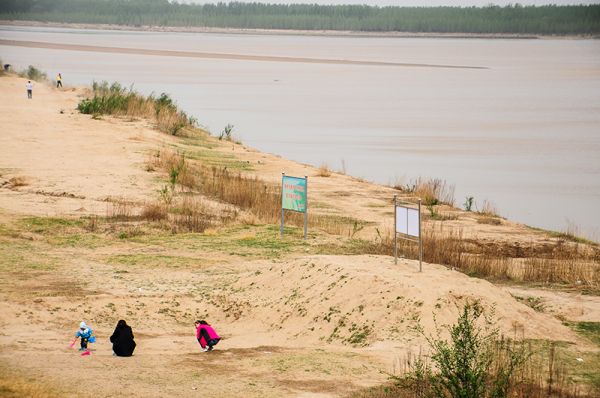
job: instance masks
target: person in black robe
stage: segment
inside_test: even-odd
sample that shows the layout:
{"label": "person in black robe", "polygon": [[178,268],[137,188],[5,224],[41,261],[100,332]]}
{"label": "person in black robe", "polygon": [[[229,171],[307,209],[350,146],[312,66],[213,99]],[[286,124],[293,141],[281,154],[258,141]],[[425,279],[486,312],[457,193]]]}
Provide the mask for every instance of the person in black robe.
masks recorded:
{"label": "person in black robe", "polygon": [[136,345],[131,327],[123,320],[119,320],[115,329],[110,339],[113,345],[113,352],[118,356],[127,357],[132,356]]}

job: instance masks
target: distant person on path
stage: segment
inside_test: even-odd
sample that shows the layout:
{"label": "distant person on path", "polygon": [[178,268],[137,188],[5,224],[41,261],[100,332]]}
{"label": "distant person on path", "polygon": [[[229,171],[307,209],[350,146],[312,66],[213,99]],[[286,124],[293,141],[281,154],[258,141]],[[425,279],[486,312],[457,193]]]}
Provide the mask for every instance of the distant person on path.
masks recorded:
{"label": "distant person on path", "polygon": [[116,356],[127,357],[132,356],[136,346],[133,333],[131,327],[127,325],[125,320],[119,320],[115,329],[113,333],[110,337],[110,340],[113,345],[113,351]]}
{"label": "distant person on path", "polygon": [[204,352],[212,350],[215,345],[219,342],[221,338],[217,334],[213,328],[204,320],[198,320],[195,322],[196,330],[196,337],[201,347]]}
{"label": "distant person on path", "polygon": [[55,87],[60,88],[58,87],[62,88],[63,87],[62,82],[62,77],[60,73],[59,72],[56,78],[56,80],[57,86]]}
{"label": "distant person on path", "polygon": [[30,80],[26,83],[26,87],[28,99],[32,99],[32,95],[33,85]]}
{"label": "distant person on path", "polygon": [[76,339],[80,337],[80,351],[88,351],[88,342],[94,342],[95,338],[92,336],[93,330],[86,325],[85,321],[81,321],[79,330],[76,333]]}

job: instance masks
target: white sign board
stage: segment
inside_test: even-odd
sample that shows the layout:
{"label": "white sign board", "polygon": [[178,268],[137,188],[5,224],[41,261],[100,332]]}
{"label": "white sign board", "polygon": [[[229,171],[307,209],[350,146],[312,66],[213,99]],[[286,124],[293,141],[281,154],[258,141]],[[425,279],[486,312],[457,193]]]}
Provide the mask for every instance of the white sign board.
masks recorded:
{"label": "white sign board", "polygon": [[415,209],[398,206],[396,208],[396,232],[415,237],[419,237],[419,211]]}

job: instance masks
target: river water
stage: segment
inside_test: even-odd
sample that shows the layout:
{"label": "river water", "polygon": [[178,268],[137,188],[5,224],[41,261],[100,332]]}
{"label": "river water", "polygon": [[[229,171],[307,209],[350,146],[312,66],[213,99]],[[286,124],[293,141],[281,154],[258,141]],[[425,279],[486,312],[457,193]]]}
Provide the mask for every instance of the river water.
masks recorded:
{"label": "river water", "polygon": [[[600,40],[555,40],[347,37],[239,34],[142,32],[0,26],[0,58],[22,69],[32,63],[52,76],[61,71],[65,85],[80,85],[102,80],[117,81],[145,93],[169,93],[185,111],[194,116],[215,135],[227,124],[234,124],[234,135],[247,145],[305,163],[328,166],[368,180],[387,184],[408,183],[418,177],[443,179],[456,187],[456,205],[462,204],[466,196],[474,196],[479,208],[485,199],[492,202],[502,216],[537,227],[559,230],[568,229],[598,241],[600,234]],[[46,48],[38,42],[53,43],[56,48]]]}

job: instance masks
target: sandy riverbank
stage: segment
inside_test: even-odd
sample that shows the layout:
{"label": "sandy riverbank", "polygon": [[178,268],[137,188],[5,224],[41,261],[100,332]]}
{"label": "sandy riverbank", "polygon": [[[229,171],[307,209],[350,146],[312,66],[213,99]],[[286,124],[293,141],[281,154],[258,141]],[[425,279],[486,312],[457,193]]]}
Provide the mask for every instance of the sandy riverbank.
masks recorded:
{"label": "sandy riverbank", "polygon": [[[197,396],[198,390],[212,397],[338,397],[387,380],[385,372],[394,372],[409,354],[416,354],[427,344],[413,328],[420,323],[427,332],[434,332],[433,312],[443,324],[454,321],[460,304],[477,299],[487,308],[495,307],[498,325],[504,334],[569,342],[569,348],[587,360],[592,345],[557,319],[598,322],[598,297],[565,292],[558,297],[547,291],[543,296],[552,306],[551,311],[539,312],[515,299],[508,288],[434,264],[424,264],[425,272],[419,274],[417,261],[401,259],[397,266],[389,255],[347,255],[349,238],[314,231],[306,243],[293,233],[279,239],[277,227],[240,219],[199,234],[156,230],[141,222],[110,219],[116,203],[129,203],[132,214],[157,199],[169,176],[148,166],[148,160],[159,151],[177,151],[212,159],[216,158],[247,165],[239,172],[278,184],[282,173],[309,176],[313,211],[334,216],[351,216],[369,224],[355,236],[372,239],[391,225],[391,197],[399,191],[336,173],[322,177],[315,168],[210,137],[199,140],[178,138],[155,131],[150,121],[81,115],[74,108],[88,93],[84,87],[59,89],[36,82],[32,100],[26,98],[23,78],[0,75],[0,89],[5,99],[0,105],[0,248],[0,343],[0,375],[19,374],[59,396],[101,395],[158,396]],[[548,244],[557,238],[502,219],[497,225],[478,223],[479,216],[445,206],[442,213],[455,216],[445,221],[427,220],[441,230],[457,230],[486,244],[515,243],[525,248]],[[123,318],[132,325],[139,345],[134,358],[112,358],[107,338],[117,320]],[[193,338],[193,319],[206,317],[224,337],[215,352],[200,353]],[[99,339],[90,357],[81,357],[67,346],[81,318],[94,326]],[[518,296],[528,296],[525,290],[518,290]]]}

